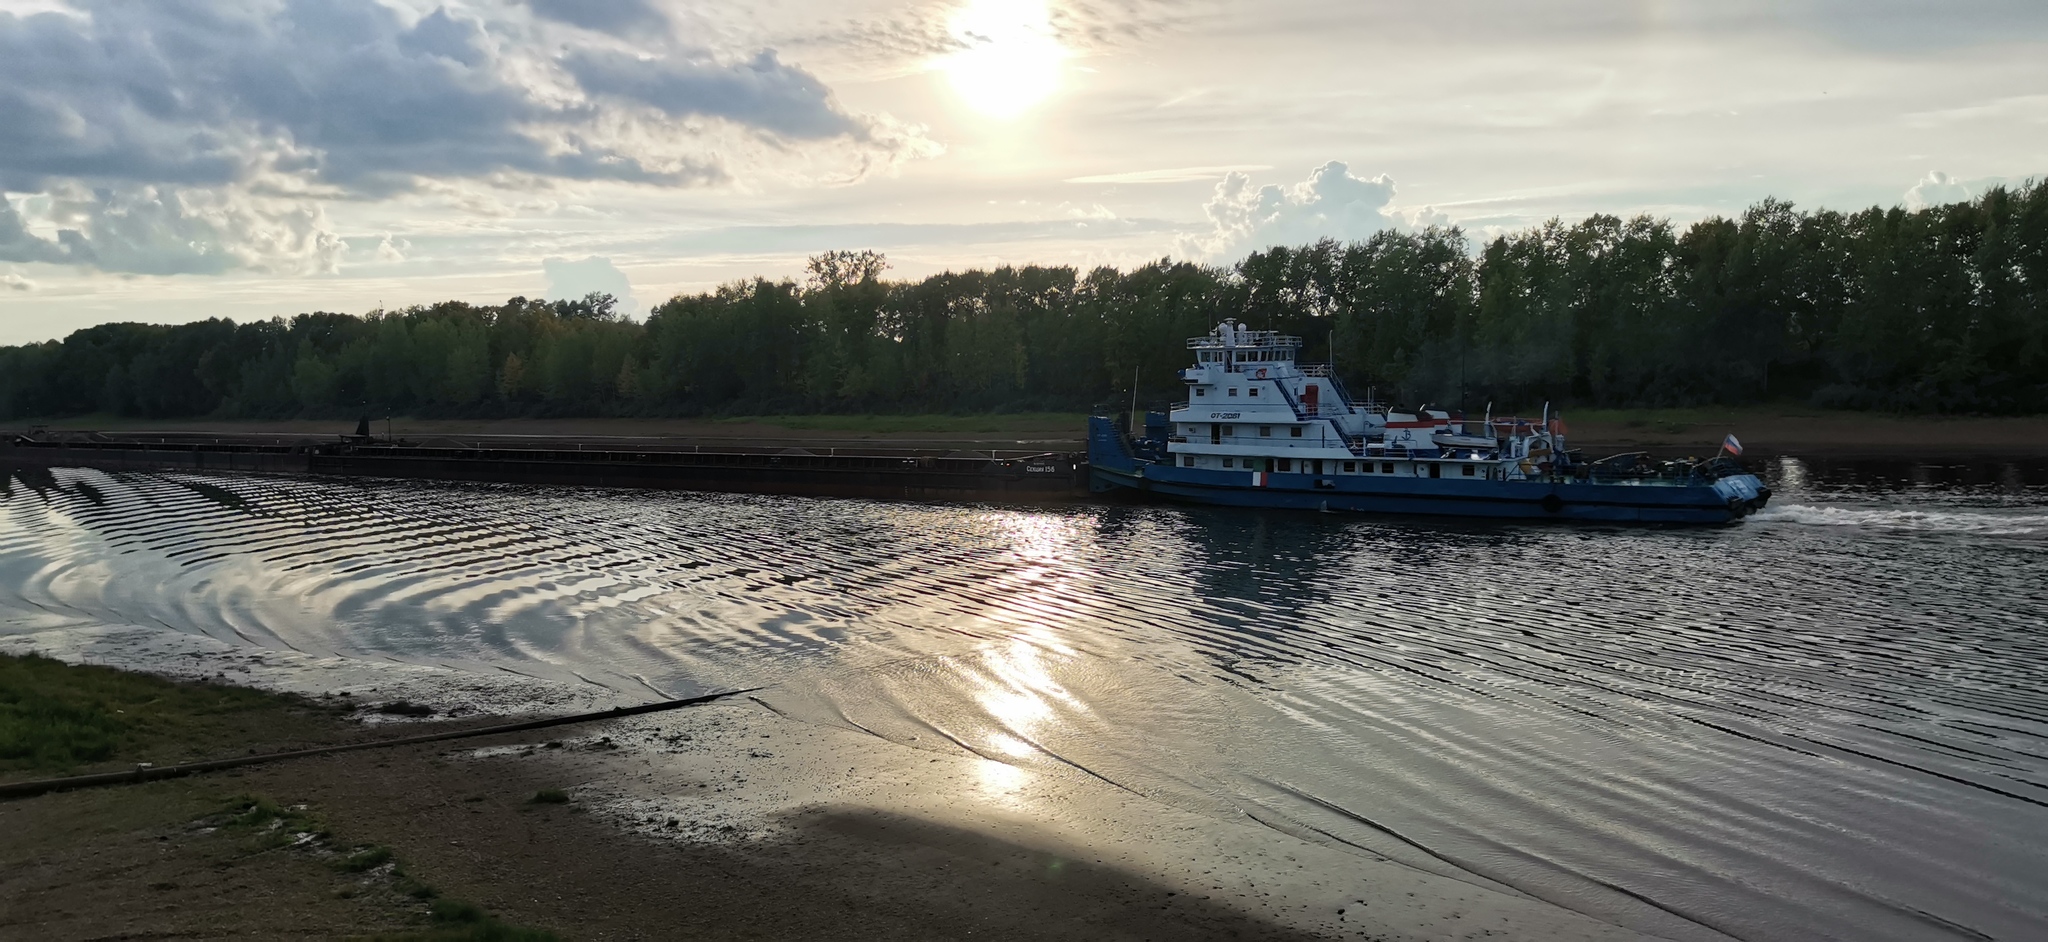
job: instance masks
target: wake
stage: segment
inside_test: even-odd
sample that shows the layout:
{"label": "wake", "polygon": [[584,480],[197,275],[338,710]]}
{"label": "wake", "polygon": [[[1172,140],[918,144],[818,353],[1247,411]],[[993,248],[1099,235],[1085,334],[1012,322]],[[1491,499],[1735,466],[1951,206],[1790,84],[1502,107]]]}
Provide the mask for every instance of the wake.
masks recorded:
{"label": "wake", "polygon": [[2035,512],[2037,508],[1968,510],[1939,510],[1849,507],[1822,505],[1787,504],[1768,508],[1751,517],[1756,522],[1828,527],[1849,527],[1880,530],[2010,537],[2048,537],[2048,513]]}

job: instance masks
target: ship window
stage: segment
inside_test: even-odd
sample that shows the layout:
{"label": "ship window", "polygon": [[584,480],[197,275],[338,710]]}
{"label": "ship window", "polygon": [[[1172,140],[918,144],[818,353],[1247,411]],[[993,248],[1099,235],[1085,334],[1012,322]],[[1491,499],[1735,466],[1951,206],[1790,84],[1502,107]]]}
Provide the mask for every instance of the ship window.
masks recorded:
{"label": "ship window", "polygon": [[1303,429],[1300,426],[1290,427],[1290,436],[1298,438],[1303,436]]}
{"label": "ship window", "polygon": [[1206,389],[1198,386],[1195,390],[1195,395],[1198,397],[1202,397],[1206,396]]}
{"label": "ship window", "polygon": [[1249,395],[1256,398],[1259,394],[1259,388],[1255,386],[1249,389]]}
{"label": "ship window", "polygon": [[1474,476],[1474,466],[1468,464],[1463,466],[1463,476]]}
{"label": "ship window", "polygon": [[1387,474],[1395,474],[1395,465],[1391,462],[1382,462],[1382,473]]}
{"label": "ship window", "polygon": [[1229,390],[1229,395],[1235,397],[1238,393],[1238,389],[1235,387],[1231,387]]}
{"label": "ship window", "polygon": [[1221,428],[1221,434],[1224,436],[1230,436],[1234,435],[1234,431],[1233,426],[1227,425],[1223,425]]}
{"label": "ship window", "polygon": [[1352,473],[1355,469],[1355,462],[1343,462],[1342,470],[1346,473]]}
{"label": "ship window", "polygon": [[1191,455],[1183,456],[1183,467],[1187,467],[1191,468],[1195,466],[1196,462],[1195,457]]}
{"label": "ship window", "polygon": [[1226,457],[1222,459],[1224,469],[1225,468],[1230,468],[1234,467],[1234,459],[1230,457]]}
{"label": "ship window", "polygon": [[1271,437],[1271,426],[1259,426],[1259,433],[1261,437]]}
{"label": "ship window", "polygon": [[1281,458],[1277,460],[1278,471],[1287,472],[1292,470],[1292,459]]}

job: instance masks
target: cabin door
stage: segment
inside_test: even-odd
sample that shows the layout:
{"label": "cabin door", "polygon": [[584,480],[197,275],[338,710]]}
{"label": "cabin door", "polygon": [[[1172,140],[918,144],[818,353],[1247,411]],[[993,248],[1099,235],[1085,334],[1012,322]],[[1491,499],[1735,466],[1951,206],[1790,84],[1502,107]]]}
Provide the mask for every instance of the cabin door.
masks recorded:
{"label": "cabin door", "polygon": [[1304,411],[1311,416],[1319,414],[1319,385],[1311,383],[1305,387],[1301,397]]}
{"label": "cabin door", "polygon": [[1212,423],[1211,426],[1210,440],[1212,445],[1220,445],[1221,441],[1221,425]]}

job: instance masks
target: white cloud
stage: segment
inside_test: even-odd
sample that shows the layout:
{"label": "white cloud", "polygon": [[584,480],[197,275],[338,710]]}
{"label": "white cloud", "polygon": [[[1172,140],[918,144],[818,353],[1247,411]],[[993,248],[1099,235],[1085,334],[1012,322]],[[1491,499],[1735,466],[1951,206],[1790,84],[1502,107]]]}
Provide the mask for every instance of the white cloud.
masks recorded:
{"label": "white cloud", "polygon": [[1904,203],[1907,209],[1917,210],[1950,203],[1967,201],[1975,195],[1963,184],[1944,172],[1936,170],[1904,193]]}
{"label": "white cloud", "polygon": [[12,291],[32,291],[36,288],[36,283],[18,274],[9,273],[0,276],[0,289]]}
{"label": "white cloud", "polygon": [[1233,258],[1250,251],[1277,245],[1299,245],[1330,237],[1345,242],[1362,240],[1383,229],[1404,228],[1407,221],[1388,209],[1397,189],[1391,177],[1383,174],[1370,180],[1352,175],[1345,163],[1333,160],[1313,170],[1305,181],[1287,187],[1271,183],[1254,189],[1249,176],[1239,171],[1227,174],[1203,209],[1214,230],[1184,243],[1184,250],[1214,258]]}
{"label": "white cloud", "polygon": [[1246,173],[1272,169],[1269,165],[1248,164],[1240,165],[1171,168],[1092,175],[1068,178],[1063,182],[1077,184],[1166,184],[1190,182],[1214,178],[1217,174]]}
{"label": "white cloud", "polygon": [[579,261],[556,257],[543,260],[543,272],[548,283],[546,298],[553,300],[576,300],[592,293],[610,294],[617,298],[619,311],[630,314],[638,311],[629,278],[607,258],[592,256]]}
{"label": "white cloud", "polygon": [[377,0],[184,0],[174,3],[72,0],[68,12],[23,12],[0,4],[0,191],[43,195],[61,203],[54,237],[27,234],[12,206],[0,213],[0,258],[151,274],[215,273],[240,268],[279,272],[333,271],[341,242],[325,229],[320,200],[382,198],[452,183],[535,190],[590,180],[684,188],[731,179],[728,160],[786,161],[805,179],[839,181],[933,151],[917,126],[847,110],[819,78],[763,47],[733,54],[678,43],[650,0],[457,0],[407,9]]}
{"label": "white cloud", "polygon": [[136,186],[91,190],[67,184],[33,202],[44,208],[34,227],[54,230],[54,239],[37,235],[14,205],[0,200],[0,260],[90,266],[104,271],[140,274],[218,274],[235,268],[282,274],[332,273],[348,246],[327,227],[324,211],[316,202],[258,197],[238,190]]}

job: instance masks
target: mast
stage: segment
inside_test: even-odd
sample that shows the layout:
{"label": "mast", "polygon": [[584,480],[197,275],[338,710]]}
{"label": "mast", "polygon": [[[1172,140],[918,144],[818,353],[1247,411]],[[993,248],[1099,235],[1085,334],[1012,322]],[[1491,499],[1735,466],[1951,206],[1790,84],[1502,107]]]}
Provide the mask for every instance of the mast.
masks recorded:
{"label": "mast", "polygon": [[1131,436],[1135,438],[1142,437],[1142,430],[1139,415],[1137,411],[1137,396],[1140,367],[1134,366],[1132,393],[1130,412]]}

